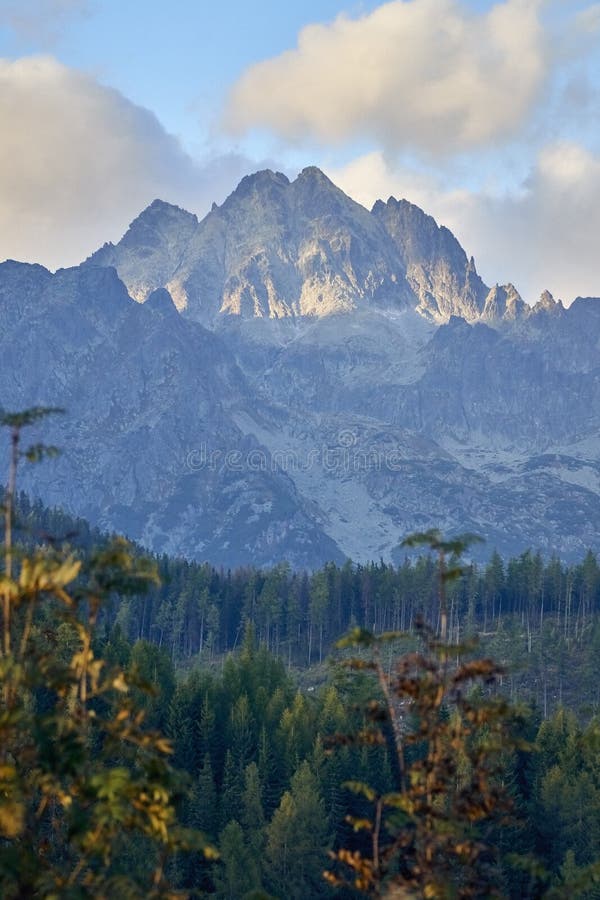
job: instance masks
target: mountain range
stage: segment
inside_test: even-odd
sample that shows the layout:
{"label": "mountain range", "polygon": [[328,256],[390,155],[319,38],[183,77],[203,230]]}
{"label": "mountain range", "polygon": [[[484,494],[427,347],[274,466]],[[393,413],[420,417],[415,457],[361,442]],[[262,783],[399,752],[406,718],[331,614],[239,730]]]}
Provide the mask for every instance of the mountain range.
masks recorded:
{"label": "mountain range", "polygon": [[600,299],[579,298],[566,308],[546,291],[534,306],[524,302],[513,285],[487,286],[453,234],[407,200],[378,201],[370,212],[347,196],[313,166],[293,180],[268,170],[246,177],[228,199],[202,219],[158,199],[138,216],[118,244],[106,244],[79,266],[52,273],[40,266],[8,261],[0,265],[0,400],[5,408],[46,405],[66,407],[67,414],[46,421],[39,438],[62,446],[60,458],[23,471],[27,491],[105,528],[123,532],[152,549],[228,566],[288,562],[309,568],[329,559],[402,559],[401,539],[409,532],[437,526],[447,533],[474,531],[486,538],[486,548],[513,555],[530,547],[568,559],[600,546]]}

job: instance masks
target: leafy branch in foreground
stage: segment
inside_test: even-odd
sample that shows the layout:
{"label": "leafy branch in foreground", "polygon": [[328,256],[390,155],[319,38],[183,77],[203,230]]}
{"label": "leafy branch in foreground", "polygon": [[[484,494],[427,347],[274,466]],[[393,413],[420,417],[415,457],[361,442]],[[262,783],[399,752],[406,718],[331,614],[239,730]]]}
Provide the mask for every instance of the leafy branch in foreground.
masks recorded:
{"label": "leafy branch in foreground", "polygon": [[[512,734],[513,715],[504,700],[488,696],[486,690],[503,671],[492,660],[468,658],[469,647],[448,645],[442,609],[439,638],[421,622],[415,623],[421,644],[420,650],[402,655],[388,675],[381,658],[382,646],[405,636],[394,632],[377,636],[358,628],[338,645],[362,648],[363,656],[345,662],[352,669],[374,673],[380,698],[371,700],[367,709],[368,727],[355,735],[334,737],[332,747],[337,743],[388,744],[396,764],[397,790],[381,795],[368,784],[353,782],[346,786],[370,805],[373,814],[349,820],[357,837],[355,847],[342,847],[332,854],[337,866],[325,876],[332,885],[350,887],[371,896],[395,896],[433,898],[470,898],[499,896],[497,862],[493,848],[486,840],[486,827],[509,819],[511,802],[500,777],[507,754],[520,744]],[[441,555],[440,585],[460,570],[459,559],[468,544],[462,539],[444,543],[437,533],[415,537],[415,544],[434,540]],[[452,567],[444,568],[445,554],[452,553]],[[445,595],[441,587],[440,600],[443,605]]]}
{"label": "leafy branch in foreground", "polygon": [[55,410],[36,409],[0,417],[0,423],[10,428],[11,452],[8,486],[5,499],[5,534],[0,581],[2,608],[0,651],[0,894],[3,898],[40,897],[79,898],[83,897],[164,898],[179,896],[170,886],[164,868],[170,855],[181,850],[198,850],[214,856],[199,834],[177,826],[174,802],[181,785],[168,760],[172,746],[160,733],[148,730],[131,696],[132,678],[93,653],[94,629],[106,592],[137,589],[157,579],[154,569],[132,557],[123,541],[99,553],[84,573],[81,559],[48,546],[21,558],[11,539],[18,462],[23,458],[40,459],[49,449],[37,444],[32,451],[21,451],[21,431]]}

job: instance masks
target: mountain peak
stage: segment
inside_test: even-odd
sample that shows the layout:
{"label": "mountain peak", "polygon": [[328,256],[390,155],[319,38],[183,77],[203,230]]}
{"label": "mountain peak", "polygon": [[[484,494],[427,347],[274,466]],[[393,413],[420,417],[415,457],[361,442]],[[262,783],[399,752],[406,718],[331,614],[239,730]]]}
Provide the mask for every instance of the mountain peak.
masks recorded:
{"label": "mountain peak", "polygon": [[315,166],[309,166],[302,169],[298,175],[296,180],[307,181],[309,180],[316,181],[336,187],[335,186],[332,181],[324,174],[322,170]]}
{"label": "mountain peak", "polygon": [[371,210],[375,215],[382,215],[387,211],[388,215],[392,210],[401,215],[406,219],[411,217],[422,222],[426,222],[429,228],[437,230],[441,230],[444,226],[439,226],[433,216],[429,215],[420,207],[416,204],[404,198],[399,199],[391,194],[386,201],[379,199],[375,202]]}
{"label": "mountain peak", "polygon": [[526,305],[516,288],[511,282],[504,285],[496,284],[488,293],[481,316],[482,320],[488,322],[512,321],[520,317],[527,309]]}
{"label": "mountain peak", "polygon": [[140,228],[155,227],[168,227],[174,224],[181,225],[181,224],[194,225],[198,225],[198,219],[196,215],[176,205],[157,198],[152,201],[131,223],[125,238],[129,232],[138,232]]}
{"label": "mountain peak", "polygon": [[447,322],[451,315],[463,316],[467,321],[476,321],[480,316],[488,289],[477,273],[473,259],[469,259],[458,241],[449,229],[438,225],[434,218],[409,201],[390,196],[387,202],[379,201],[374,204],[371,214],[385,229],[394,242],[406,267],[407,277],[419,301],[419,311],[427,318],[437,322]]}
{"label": "mountain peak", "polygon": [[37,263],[33,263],[23,262],[8,258],[0,263],[0,271],[4,274],[10,273],[11,275],[14,273],[25,274],[34,273],[41,276],[51,276],[51,272],[45,267]]}
{"label": "mountain peak", "polygon": [[600,297],[585,297],[577,296],[567,309],[571,317],[592,317],[592,321],[600,319]]}
{"label": "mountain peak", "polygon": [[561,312],[564,308],[561,300],[557,301],[549,291],[545,290],[541,295],[537,303],[532,308],[533,313],[539,312],[556,313]]}
{"label": "mountain peak", "polygon": [[281,172],[276,172],[270,169],[264,169],[243,177],[237,187],[229,197],[243,196],[252,192],[273,186],[280,187],[286,187],[291,183],[285,174]]}
{"label": "mountain peak", "polygon": [[139,302],[144,302],[155,287],[166,285],[172,272],[176,267],[199,224],[195,215],[175,205],[156,199],[133,220],[124,236],[117,245],[106,244],[85,261],[85,266],[114,266],[125,283],[131,296]]}
{"label": "mountain peak", "polygon": [[180,208],[159,198],[155,198],[142,213],[142,215],[151,211],[154,212],[168,211],[172,209],[176,209]]}
{"label": "mountain peak", "polygon": [[87,261],[95,265],[114,265],[134,298],[143,303],[155,288],[164,287],[170,292],[178,309],[206,324],[214,323],[226,315],[253,317],[322,316],[374,306],[397,309],[412,306],[432,322],[446,322],[451,315],[459,315],[472,322],[480,317],[488,291],[454,234],[413,203],[390,196],[386,204],[378,200],[371,212],[348,196],[318,166],[306,166],[292,182],[284,173],[267,168],[245,176],[221,206],[215,206],[200,223],[194,214],[156,198],[131,224],[118,246],[106,245]]}
{"label": "mountain peak", "polygon": [[228,199],[246,196],[253,192],[273,188],[303,187],[311,185],[316,185],[329,188],[336,192],[343,193],[317,166],[308,166],[301,170],[292,183],[284,173],[268,169],[260,170],[243,177],[237,187],[232,193]]}

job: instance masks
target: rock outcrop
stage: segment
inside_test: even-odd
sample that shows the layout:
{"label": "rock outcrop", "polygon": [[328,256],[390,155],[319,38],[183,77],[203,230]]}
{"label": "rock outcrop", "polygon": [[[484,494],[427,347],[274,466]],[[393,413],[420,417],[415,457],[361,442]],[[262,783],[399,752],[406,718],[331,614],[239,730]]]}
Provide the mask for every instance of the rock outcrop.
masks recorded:
{"label": "rock outcrop", "polygon": [[202,219],[157,200],[137,218],[119,244],[104,246],[81,266],[51,274],[42,267],[9,262],[0,265],[0,403],[8,409],[45,405],[66,407],[66,415],[46,422],[39,438],[63,447],[60,459],[26,469],[24,487],[44,500],[135,538],[151,548],[223,564],[270,564],[282,559],[310,568],[328,559],[398,559],[405,533],[436,526],[447,532],[476,531],[504,553],[520,552],[530,546],[568,558],[600,545],[600,299],[580,298],[567,309],[546,291],[534,307],[526,304],[512,285],[487,287],[453,235],[408,201],[378,202],[370,213],[339,190],[317,169],[309,168],[293,180],[270,170],[246,177],[227,200]]}

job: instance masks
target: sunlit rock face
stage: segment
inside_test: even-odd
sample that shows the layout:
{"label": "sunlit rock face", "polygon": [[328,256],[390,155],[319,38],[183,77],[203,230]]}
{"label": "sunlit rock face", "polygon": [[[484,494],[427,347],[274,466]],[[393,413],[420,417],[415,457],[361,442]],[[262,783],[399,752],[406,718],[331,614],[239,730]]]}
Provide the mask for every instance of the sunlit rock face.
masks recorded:
{"label": "sunlit rock face", "polygon": [[183,211],[155,202],[134,222],[120,244],[103,248],[90,259],[93,264],[114,264],[133,295],[140,300],[154,287],[166,286],[187,317],[210,324],[219,316],[238,316],[246,318],[320,317],[378,305],[398,309],[414,306],[414,294],[406,275],[406,266],[390,236],[375,216],[349,198],[316,168],[307,168],[291,183],[284,174],[265,171],[246,177],[221,207],[216,207],[194,228]]}
{"label": "sunlit rock face", "polygon": [[462,317],[469,321],[476,321],[481,315],[488,290],[477,273],[473,258],[468,259],[461,245],[447,228],[438,226],[434,219],[406,200],[398,201],[391,197],[386,204],[379,200],[374,206],[372,213],[391,237],[404,264],[407,279],[418,300],[418,312],[436,322],[445,322],[453,315]]}
{"label": "sunlit rock face", "polygon": [[513,285],[487,287],[453,234],[406,200],[378,202],[370,213],[341,192],[317,169],[309,168],[293,180],[268,170],[245,178],[231,196],[203,219],[158,200],[138,216],[118,245],[106,245],[80,266],[52,274],[41,267],[9,262],[0,265],[0,400],[10,410],[38,404],[66,407],[66,415],[50,419],[38,436],[63,448],[61,458],[24,471],[23,486],[42,499],[138,539],[150,548],[226,565],[274,563],[285,558],[298,567],[313,567],[328,559],[400,559],[400,542],[408,532],[436,526],[447,532],[474,531],[504,553],[521,552],[529,546],[570,559],[600,544],[600,299],[578,299],[568,310],[547,291],[533,307],[524,302]]}

